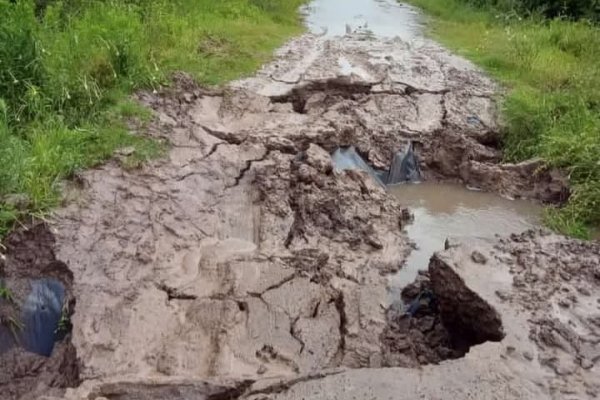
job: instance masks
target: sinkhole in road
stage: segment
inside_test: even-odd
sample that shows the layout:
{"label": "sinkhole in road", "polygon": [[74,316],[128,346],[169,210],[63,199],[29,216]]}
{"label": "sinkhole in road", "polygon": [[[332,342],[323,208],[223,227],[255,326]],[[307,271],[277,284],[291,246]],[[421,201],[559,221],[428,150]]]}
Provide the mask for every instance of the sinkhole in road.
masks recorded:
{"label": "sinkhole in road", "polygon": [[504,236],[534,228],[541,223],[542,206],[532,201],[519,199],[513,200],[491,193],[473,190],[458,184],[425,182],[417,184],[402,184],[388,187],[389,192],[413,212],[414,220],[405,227],[409,237],[417,246],[410,254],[401,270],[390,278],[390,293],[395,298],[399,298],[401,289],[414,280],[420,270],[426,270],[433,252],[443,250],[445,240],[449,238],[461,242],[472,244],[491,242],[497,234]]}

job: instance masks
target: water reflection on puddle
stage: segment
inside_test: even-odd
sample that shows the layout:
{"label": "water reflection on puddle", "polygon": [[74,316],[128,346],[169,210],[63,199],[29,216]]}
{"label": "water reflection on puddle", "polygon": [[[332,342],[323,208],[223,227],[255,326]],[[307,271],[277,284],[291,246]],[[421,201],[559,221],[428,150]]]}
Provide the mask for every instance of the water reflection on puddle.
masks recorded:
{"label": "water reflection on puddle", "polygon": [[445,239],[450,237],[462,242],[471,243],[490,241],[496,235],[507,235],[521,232],[539,225],[541,216],[541,207],[535,203],[523,200],[510,200],[494,194],[469,190],[460,185],[448,184],[421,183],[413,184],[397,185],[389,188],[390,194],[398,198],[403,205],[409,207],[414,214],[414,222],[405,227],[410,239],[417,244],[418,248],[411,252],[403,269],[391,278],[390,289],[394,297],[407,284],[414,280],[418,270],[427,268],[432,253],[443,249]]}
{"label": "water reflection on puddle", "polygon": [[318,34],[324,33],[328,36],[340,36],[350,32],[366,32],[379,37],[393,37],[397,36],[405,40],[413,39],[420,31],[420,20],[418,11],[413,7],[399,3],[395,0],[314,0],[306,8],[306,24],[312,32]]}

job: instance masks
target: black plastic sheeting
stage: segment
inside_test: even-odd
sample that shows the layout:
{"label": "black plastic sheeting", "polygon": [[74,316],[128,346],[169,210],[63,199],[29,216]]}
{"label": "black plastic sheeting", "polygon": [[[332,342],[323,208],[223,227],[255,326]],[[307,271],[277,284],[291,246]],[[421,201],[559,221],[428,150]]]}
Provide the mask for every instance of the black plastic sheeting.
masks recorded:
{"label": "black plastic sheeting", "polygon": [[414,151],[414,147],[412,143],[410,143],[405,152],[397,152],[394,156],[388,175],[386,182],[387,185],[409,182],[417,182],[421,181],[421,173],[419,163],[416,155]]}
{"label": "black plastic sheeting", "polygon": [[353,146],[343,148],[339,148],[333,153],[332,157],[335,168],[339,170],[361,170],[370,174],[377,182],[383,186],[411,182],[419,182],[421,179],[421,173],[419,163],[416,155],[414,151],[414,147],[411,142],[403,153],[401,150],[394,155],[389,171],[382,171],[373,168],[358,154]]}
{"label": "black plastic sheeting", "polygon": [[63,285],[55,279],[50,279],[46,278],[31,282],[32,290],[25,301],[22,310],[22,317],[21,321],[24,326],[21,335],[21,343],[24,348],[31,352],[46,356],[50,356],[54,347],[54,343],[60,339],[59,325],[62,315],[65,296],[65,289]]}

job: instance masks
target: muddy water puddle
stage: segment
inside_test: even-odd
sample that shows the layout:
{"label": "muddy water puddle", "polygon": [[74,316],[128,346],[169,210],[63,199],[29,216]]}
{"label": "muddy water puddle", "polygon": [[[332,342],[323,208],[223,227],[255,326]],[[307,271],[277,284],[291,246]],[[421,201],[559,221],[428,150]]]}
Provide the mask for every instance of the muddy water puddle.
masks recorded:
{"label": "muddy water puddle", "polygon": [[313,33],[331,36],[342,36],[347,33],[368,33],[380,37],[393,37],[397,36],[405,40],[410,40],[420,33],[420,17],[416,9],[407,5],[399,3],[395,0],[314,0],[306,8],[306,22],[309,28]]}
{"label": "muddy water puddle", "polygon": [[470,190],[458,184],[421,183],[389,186],[389,193],[399,199],[402,204],[410,208],[414,215],[414,221],[406,227],[408,235],[417,247],[409,256],[404,267],[390,279],[390,291],[393,297],[397,299],[402,288],[414,280],[419,270],[427,269],[431,255],[436,251],[443,250],[445,239],[450,238],[460,242],[472,244],[491,242],[496,235],[506,235],[523,232],[540,224],[542,209],[537,203],[524,200],[511,200],[492,193]]}

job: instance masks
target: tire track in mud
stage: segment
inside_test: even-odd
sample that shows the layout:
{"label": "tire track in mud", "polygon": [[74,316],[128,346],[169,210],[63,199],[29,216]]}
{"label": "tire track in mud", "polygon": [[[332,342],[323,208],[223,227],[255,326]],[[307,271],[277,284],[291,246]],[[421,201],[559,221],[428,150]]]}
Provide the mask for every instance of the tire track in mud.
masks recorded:
{"label": "tire track in mud", "polygon": [[[417,367],[464,355],[469,346],[456,354],[439,315],[433,324],[417,318],[417,326],[396,324],[387,292],[387,274],[401,268],[412,247],[403,229],[411,214],[366,175],[357,171],[334,171],[329,153],[339,146],[354,146],[374,167],[387,168],[395,152],[413,141],[427,180],[454,180],[513,196],[526,196],[554,202],[565,199],[564,181],[556,171],[544,170],[538,161],[516,165],[500,164],[494,85],[469,64],[428,41],[407,44],[398,39],[373,40],[353,34],[333,40],[308,34],[291,42],[253,78],[237,82],[222,91],[205,91],[184,75],[176,76],[175,87],[159,94],[141,93],[138,100],[154,109],[156,118],[147,133],[172,143],[168,157],[136,171],[126,171],[111,163],[83,174],[84,188],[73,193],[76,200],[60,211],[55,223],[58,257],[73,270],[77,311],[73,317],[73,344],[77,349],[83,386],[66,397],[92,393],[109,398],[162,398],[165,388],[206,398],[285,396],[294,388],[345,375],[335,368]],[[340,56],[352,60],[356,67],[349,76],[339,69]],[[421,337],[432,332],[439,336],[437,343]],[[305,54],[307,62],[298,64],[293,54]],[[484,296],[479,305],[483,308],[490,300]]]}

